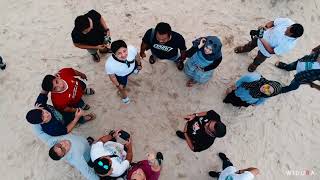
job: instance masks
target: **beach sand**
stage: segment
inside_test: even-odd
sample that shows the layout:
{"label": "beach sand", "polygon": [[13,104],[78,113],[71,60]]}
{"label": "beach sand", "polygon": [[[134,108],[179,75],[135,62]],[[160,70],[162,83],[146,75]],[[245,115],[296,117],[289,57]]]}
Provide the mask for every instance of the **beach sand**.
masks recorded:
{"label": "beach sand", "polygon": [[[258,167],[261,173],[256,180],[320,180],[320,120],[318,91],[304,84],[296,91],[274,97],[268,100],[264,105],[239,109],[222,103],[226,88],[239,77],[247,72],[247,68],[257,51],[239,55],[233,53],[233,48],[250,40],[249,31],[277,17],[287,17],[304,25],[305,33],[299,40],[293,51],[281,57],[274,56],[261,65],[257,71],[267,78],[289,84],[294,74],[276,69],[273,64],[277,60],[291,62],[310,52],[312,48],[319,44],[320,1],[314,0],[209,0],[179,0],[175,1],[167,0],[158,1],[152,0],[104,0],[60,0],[56,1],[42,0],[27,0],[23,1],[3,0],[0,4],[0,55],[7,61],[7,69],[0,72],[0,120],[1,159],[0,173],[3,180],[22,179],[28,180],[57,179],[61,180],[74,179],[84,179],[79,172],[63,161],[54,161],[49,158],[48,153],[49,148],[34,135],[30,124],[26,122],[25,115],[32,107],[41,89],[41,81],[46,74],[53,74],[63,67],[72,67],[88,75],[88,85],[96,89],[96,95],[85,98],[97,115],[96,120],[75,129],[73,133],[85,136],[100,137],[107,129],[122,128],[133,134],[134,161],[145,159],[146,152],[153,150],[163,152],[165,160],[160,180],[203,180],[210,179],[207,173],[211,170],[221,170],[221,162],[216,154],[221,151],[226,153],[237,168]],[[113,40],[122,39],[138,48],[145,31],[161,21],[170,23],[173,30],[179,32],[185,37],[188,49],[193,39],[207,35],[215,35],[220,37],[223,43],[223,61],[215,71],[214,77],[209,83],[191,88],[185,88],[186,76],[177,70],[173,63],[162,61],[151,66],[146,57],[143,61],[143,68],[139,75],[131,77],[128,85],[132,102],[129,106],[122,104],[114,86],[104,72],[104,65],[108,55],[103,55],[100,63],[95,63],[86,51],[74,47],[70,36],[76,16],[85,13],[93,8],[102,14],[110,28]],[[211,109],[219,113],[223,122],[227,125],[227,135],[221,139],[217,139],[212,147],[202,153],[192,153],[186,143],[176,137],[175,131],[184,127],[183,115]],[[315,172],[315,175],[303,176],[287,175],[291,171],[306,171]]]}

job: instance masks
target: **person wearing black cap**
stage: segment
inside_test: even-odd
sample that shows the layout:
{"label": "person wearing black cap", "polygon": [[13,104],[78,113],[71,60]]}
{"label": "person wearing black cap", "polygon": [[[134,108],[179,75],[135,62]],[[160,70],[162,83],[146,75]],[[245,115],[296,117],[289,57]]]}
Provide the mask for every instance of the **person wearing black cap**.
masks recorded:
{"label": "person wearing black cap", "polygon": [[[183,62],[186,58],[186,47],[185,40],[182,35],[176,32],[171,30],[171,26],[167,23],[163,22],[159,22],[155,28],[151,28],[147,30],[142,40],[140,51],[140,55],[142,58],[146,57],[145,51],[150,49],[152,54],[149,58],[150,64],[154,64],[157,59],[167,59],[175,62],[178,69],[182,70],[184,66]],[[180,54],[178,53],[180,49]]]}
{"label": "person wearing black cap", "polygon": [[93,56],[93,60],[96,62],[100,62],[100,58],[97,52],[103,53],[107,53],[109,49],[108,50],[109,45],[111,42],[110,34],[110,30],[101,14],[94,10],[92,10],[87,13],[83,15],[79,16],[75,19],[75,26],[71,34],[74,45],[79,48],[83,49],[87,49],[89,53]]}
{"label": "person wearing black cap", "polygon": [[31,124],[40,124],[43,131],[48,134],[52,136],[58,136],[67,134],[71,132],[78,122],[83,123],[90,121],[95,119],[95,115],[92,113],[85,115],[83,109],[82,111],[79,107],[75,113],[64,113],[62,114],[52,106],[47,104],[48,96],[47,92],[43,91],[39,94],[39,95],[36,102],[36,107],[28,112],[26,116],[27,121]]}
{"label": "person wearing black cap", "polygon": [[130,103],[130,100],[127,94],[126,86],[127,84],[128,78],[132,73],[136,74],[142,69],[142,65],[136,48],[130,45],[128,47],[127,44],[122,40],[118,40],[111,43],[111,50],[113,54],[107,60],[105,66],[105,71],[109,78],[119,91],[123,103],[128,104]]}
{"label": "person wearing black cap", "polygon": [[221,122],[219,114],[212,110],[209,110],[211,111],[191,114],[183,118],[188,122],[185,125],[184,131],[176,131],[176,135],[180,138],[186,140],[187,143],[190,149],[195,152],[199,152],[207,149],[213,144],[216,137],[221,138],[225,136],[226,132],[226,128],[225,124]]}

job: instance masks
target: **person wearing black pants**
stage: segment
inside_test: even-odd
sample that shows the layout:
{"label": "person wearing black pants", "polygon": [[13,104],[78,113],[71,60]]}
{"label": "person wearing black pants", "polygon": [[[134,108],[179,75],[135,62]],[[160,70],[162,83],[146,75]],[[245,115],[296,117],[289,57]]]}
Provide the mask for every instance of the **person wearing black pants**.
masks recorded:
{"label": "person wearing black pants", "polygon": [[218,180],[232,179],[233,180],[250,180],[254,179],[255,176],[259,174],[259,170],[256,168],[251,167],[246,169],[239,170],[237,171],[233,164],[229,159],[224,153],[220,152],[218,155],[222,161],[223,163],[222,168],[224,169],[220,172],[212,171],[209,172],[209,176],[213,177],[218,178]]}

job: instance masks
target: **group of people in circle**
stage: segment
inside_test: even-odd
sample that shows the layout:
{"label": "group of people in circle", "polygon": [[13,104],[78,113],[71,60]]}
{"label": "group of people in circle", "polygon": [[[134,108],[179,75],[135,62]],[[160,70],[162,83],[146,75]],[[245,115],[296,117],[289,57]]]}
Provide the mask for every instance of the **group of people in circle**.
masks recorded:
{"label": "group of people in circle", "polygon": [[[88,179],[106,179],[155,180],[159,178],[164,155],[160,152],[148,153],[146,160],[133,163],[132,138],[124,129],[112,130],[96,140],[91,137],[86,138],[70,133],[76,126],[96,119],[96,114],[84,112],[89,110],[91,106],[83,101],[83,96],[95,95],[95,90],[84,83],[87,78],[86,74],[72,68],[63,68],[54,75],[46,75],[42,82],[42,90],[37,99],[34,108],[27,113],[26,118],[29,123],[33,124],[33,128],[39,138],[50,146],[49,155],[53,160],[64,159],[77,169]],[[188,78],[186,86],[191,87],[197,84],[207,83],[213,77],[214,71],[222,61],[222,43],[217,36],[199,37],[192,42],[191,48],[187,49],[185,41],[182,35],[172,30],[170,24],[163,22],[158,23],[155,28],[148,29],[142,39],[140,50],[131,45],[122,40],[111,41],[111,35],[109,27],[102,16],[95,9],[75,18],[75,26],[71,34],[74,45],[79,48],[85,49],[91,54],[94,61],[99,62],[101,53],[111,53],[105,64],[105,70],[110,80],[117,90],[121,98],[122,103],[129,104],[130,100],[127,90],[128,77],[132,74],[138,74],[142,69],[142,59],[146,57],[146,50],[152,50],[148,61],[153,64],[160,60],[168,60],[174,62],[178,70],[183,71]],[[320,46],[314,48],[310,54],[303,57],[292,63],[276,62],[275,67],[289,71],[296,70],[297,73],[289,86],[285,86],[278,82],[264,78],[261,74],[254,72],[259,65],[274,54],[281,55],[289,51],[295,46],[297,39],[303,35],[304,30],[302,25],[294,22],[288,18],[278,18],[269,22],[250,33],[252,37],[251,41],[243,46],[239,46],[234,49],[234,53],[245,53],[259,47],[258,54],[248,68],[249,73],[244,75],[226,90],[226,96],[223,101],[239,107],[244,107],[260,105],[268,98],[297,89],[302,84],[308,84],[312,87],[320,89],[313,81],[320,80]],[[184,116],[186,123],[183,131],[177,130],[176,135],[185,141],[191,150],[195,152],[200,152],[209,148],[214,142],[215,138],[223,138],[227,132],[225,124],[221,120],[219,114],[213,110],[203,112],[194,113]],[[257,168],[248,168],[237,171],[227,156],[222,152],[218,154],[223,163],[223,172],[210,171],[208,175],[224,180],[236,179],[251,180],[260,172]],[[53,105],[47,104],[49,92]]]}

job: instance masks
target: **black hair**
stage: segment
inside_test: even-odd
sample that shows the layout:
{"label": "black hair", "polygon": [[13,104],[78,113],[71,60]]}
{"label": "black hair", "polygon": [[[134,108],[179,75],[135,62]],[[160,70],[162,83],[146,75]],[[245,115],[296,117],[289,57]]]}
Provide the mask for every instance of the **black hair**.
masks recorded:
{"label": "black hair", "polygon": [[302,25],[300,24],[296,24],[298,23],[294,24],[290,27],[290,32],[292,33],[291,37],[296,38],[301,37],[303,35],[304,31],[304,29]]}
{"label": "black hair", "polygon": [[42,117],[42,110],[40,109],[34,109],[30,110],[26,115],[26,118],[29,123],[34,124],[41,124],[39,123],[43,122]]}
{"label": "black hair", "polygon": [[46,75],[43,80],[42,83],[42,89],[46,91],[52,91],[53,87],[53,81],[56,77],[52,75]]}
{"label": "black hair", "polygon": [[157,24],[155,28],[155,32],[157,32],[162,35],[165,34],[171,35],[171,27],[168,23],[162,22],[161,22]]}
{"label": "black hair", "polygon": [[117,41],[113,41],[111,44],[111,49],[112,53],[116,53],[116,51],[120,49],[122,47],[127,48],[127,44],[122,40],[115,40]]}
{"label": "black hair", "polygon": [[61,157],[56,153],[54,149],[55,145],[51,147],[49,151],[49,154],[50,158],[56,161],[60,160],[62,157]]}
{"label": "black hair", "polygon": [[86,29],[90,27],[90,23],[88,17],[87,17],[83,15],[79,16],[76,18],[74,24],[75,22],[75,28],[76,30],[81,32]]}
{"label": "black hair", "polygon": [[156,160],[157,160],[159,165],[161,166],[162,162],[164,158],[163,159],[163,154],[161,152],[157,152],[156,156]]}
{"label": "black hair", "polygon": [[214,126],[214,133],[216,137],[220,138],[225,136],[226,132],[226,128],[225,123],[224,125],[221,121],[217,121]]}
{"label": "black hair", "polygon": [[[111,167],[111,165],[108,159],[103,157],[101,157],[97,159],[93,162],[93,167],[96,173],[100,175],[105,175],[110,171]],[[108,167],[106,170],[104,167],[106,164]],[[98,164],[100,163],[104,164],[102,166]]]}

